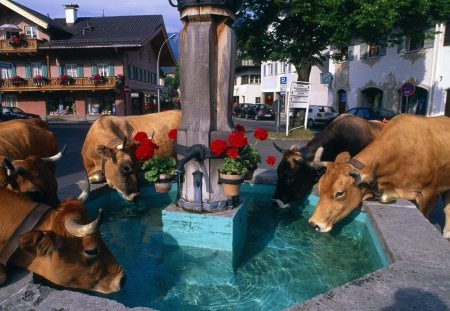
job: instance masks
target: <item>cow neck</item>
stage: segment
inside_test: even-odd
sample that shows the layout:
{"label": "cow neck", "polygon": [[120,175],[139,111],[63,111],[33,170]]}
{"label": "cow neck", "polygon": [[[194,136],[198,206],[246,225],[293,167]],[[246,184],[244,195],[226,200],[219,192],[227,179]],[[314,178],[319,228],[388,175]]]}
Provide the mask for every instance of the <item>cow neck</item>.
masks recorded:
{"label": "cow neck", "polygon": [[[35,227],[42,217],[51,207],[47,205],[39,203],[34,204],[20,204],[27,207],[20,209],[20,206],[15,206],[14,209],[16,212],[14,217],[10,217],[8,226],[2,226],[2,233],[6,236],[1,236],[0,253],[0,264],[5,266],[18,247],[18,241],[20,236],[25,233],[31,231]],[[6,217],[4,212],[2,217]]]}
{"label": "cow neck", "polygon": [[[107,145],[108,148],[113,149],[121,143],[124,141],[118,138],[115,138],[111,140]],[[107,159],[103,157],[102,160],[101,173],[104,178],[105,176],[105,167]]]}

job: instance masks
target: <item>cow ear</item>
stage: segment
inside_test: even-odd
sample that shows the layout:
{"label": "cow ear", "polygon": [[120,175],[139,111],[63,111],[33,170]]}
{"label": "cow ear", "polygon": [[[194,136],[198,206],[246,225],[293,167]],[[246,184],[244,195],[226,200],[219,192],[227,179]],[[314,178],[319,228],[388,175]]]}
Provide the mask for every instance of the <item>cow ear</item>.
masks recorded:
{"label": "cow ear", "polygon": [[96,153],[100,156],[105,159],[113,159],[115,155],[115,151],[112,149],[108,147],[103,145],[98,145],[96,149]]}
{"label": "cow ear", "polygon": [[351,157],[349,153],[350,152],[340,152],[342,153],[338,154],[335,160],[336,163],[346,163]]}
{"label": "cow ear", "polygon": [[43,231],[37,230],[28,232],[20,236],[19,241],[19,247],[28,253],[35,256],[50,256],[58,247],[58,239],[55,233],[48,231]]}
{"label": "cow ear", "polygon": [[290,150],[295,151],[293,152],[298,152],[300,150],[299,145],[292,145],[290,148]]}
{"label": "cow ear", "polygon": [[348,173],[349,176],[353,177],[355,181],[354,184],[357,186],[361,184],[363,180],[360,173],[357,169],[351,169]]}

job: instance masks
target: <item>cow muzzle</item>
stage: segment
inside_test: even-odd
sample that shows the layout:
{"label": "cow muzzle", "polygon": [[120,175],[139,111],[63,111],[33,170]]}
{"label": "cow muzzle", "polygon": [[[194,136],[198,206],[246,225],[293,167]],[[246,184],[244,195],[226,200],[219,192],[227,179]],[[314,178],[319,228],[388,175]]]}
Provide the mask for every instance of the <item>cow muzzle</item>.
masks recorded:
{"label": "cow muzzle", "polygon": [[330,225],[328,226],[321,223],[317,223],[313,221],[312,222],[310,218],[309,222],[309,226],[317,232],[323,233],[331,231],[332,227],[332,225]]}
{"label": "cow muzzle", "polygon": [[94,290],[101,293],[106,294],[110,294],[122,290],[125,285],[127,277],[125,273],[122,269],[111,281],[107,286],[100,284],[97,285]]}

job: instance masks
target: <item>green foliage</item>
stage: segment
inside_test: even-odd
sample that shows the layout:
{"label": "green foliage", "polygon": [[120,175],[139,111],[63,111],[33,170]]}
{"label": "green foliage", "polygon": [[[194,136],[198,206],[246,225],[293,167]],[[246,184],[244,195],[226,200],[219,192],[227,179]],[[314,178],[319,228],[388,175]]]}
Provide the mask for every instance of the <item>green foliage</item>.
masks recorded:
{"label": "green foliage", "polygon": [[144,177],[148,180],[152,182],[156,182],[158,180],[159,174],[164,174],[173,175],[176,165],[176,158],[168,156],[160,157],[156,154],[154,156],[145,162],[142,166],[142,170],[145,171]]}
{"label": "green foliage", "polygon": [[248,144],[239,152],[240,156],[249,164],[250,163],[260,163],[261,161],[261,157],[254,145]]}
{"label": "green foliage", "polygon": [[300,80],[308,81],[312,65],[321,65],[326,58],[323,52],[332,44],[339,46],[345,46],[349,44],[351,38],[358,38],[370,44],[381,44],[385,45],[398,43],[400,37],[407,35],[416,35],[424,32],[434,24],[447,20],[450,15],[450,0],[375,0],[371,1],[361,0],[340,1],[335,0],[243,0],[243,9],[238,12],[236,21],[234,25],[237,35],[239,57],[252,59],[258,62],[265,61],[288,61],[295,66]]}
{"label": "green foliage", "polygon": [[236,158],[230,157],[226,157],[222,163],[219,167],[219,171],[224,174],[231,175],[245,175],[248,171],[247,166],[245,162],[242,158],[238,157]]}
{"label": "green foliage", "polygon": [[167,75],[164,80],[165,90],[165,96],[171,99],[178,97],[179,97],[178,90],[180,86],[179,68],[177,64],[173,75]]}

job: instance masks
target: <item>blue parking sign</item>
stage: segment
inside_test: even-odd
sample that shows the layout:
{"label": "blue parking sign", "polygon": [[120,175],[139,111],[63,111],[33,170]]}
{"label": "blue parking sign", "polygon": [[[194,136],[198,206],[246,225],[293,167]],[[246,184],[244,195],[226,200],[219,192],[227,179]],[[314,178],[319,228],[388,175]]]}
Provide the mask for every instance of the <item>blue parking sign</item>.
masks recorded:
{"label": "blue parking sign", "polygon": [[287,84],[287,77],[280,77],[280,84]]}

